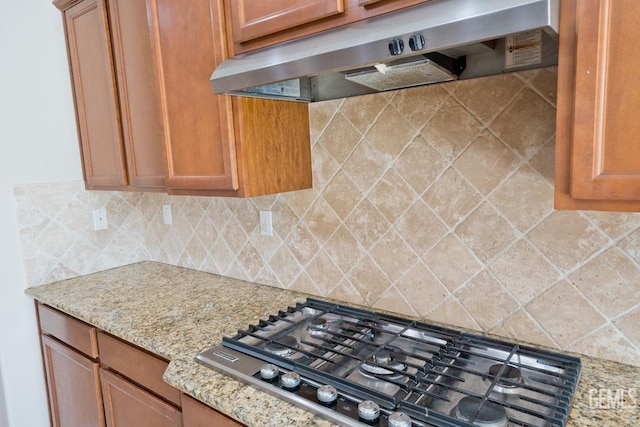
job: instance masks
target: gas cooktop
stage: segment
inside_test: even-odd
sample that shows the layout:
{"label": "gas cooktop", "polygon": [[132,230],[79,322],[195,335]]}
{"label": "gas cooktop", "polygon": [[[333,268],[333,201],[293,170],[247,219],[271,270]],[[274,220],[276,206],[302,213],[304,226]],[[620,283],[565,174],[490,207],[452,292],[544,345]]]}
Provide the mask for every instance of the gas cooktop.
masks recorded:
{"label": "gas cooktop", "polygon": [[488,426],[495,427],[518,426],[565,426],[580,374],[581,364],[577,358],[367,310],[310,299],[237,332],[234,337],[224,337],[221,344],[201,352],[195,359],[200,363],[230,375],[336,423],[347,426],[414,427],[431,426]]}

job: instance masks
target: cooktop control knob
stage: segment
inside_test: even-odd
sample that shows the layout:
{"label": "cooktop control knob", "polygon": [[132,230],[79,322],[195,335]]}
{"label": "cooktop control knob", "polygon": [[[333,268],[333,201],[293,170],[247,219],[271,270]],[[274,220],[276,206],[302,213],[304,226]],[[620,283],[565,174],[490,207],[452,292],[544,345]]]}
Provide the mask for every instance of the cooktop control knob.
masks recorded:
{"label": "cooktop control knob", "polygon": [[366,421],[373,421],[379,418],[380,412],[380,408],[378,404],[370,400],[366,400],[361,402],[358,406],[358,413],[360,418]]}
{"label": "cooktop control knob", "polygon": [[317,397],[318,401],[326,404],[330,404],[334,402],[337,398],[337,390],[333,387],[329,385],[322,385],[317,391]]}
{"label": "cooktop control knob", "polygon": [[388,418],[388,427],[412,427],[412,422],[409,416],[402,412],[393,412]]}
{"label": "cooktop control knob", "polygon": [[299,386],[301,381],[300,377],[297,373],[293,372],[287,372],[281,376],[281,382],[284,388],[293,389]]}
{"label": "cooktop control knob", "polygon": [[390,54],[394,56],[402,54],[402,53],[404,49],[404,43],[402,39],[393,39],[389,44],[389,48]]}
{"label": "cooktop control knob", "polygon": [[278,376],[279,374],[279,370],[277,366],[273,364],[266,364],[261,367],[260,371],[260,375],[262,379],[268,380],[272,380]]}
{"label": "cooktop control knob", "polygon": [[409,45],[411,50],[414,51],[422,50],[424,48],[425,42],[424,36],[421,34],[415,34],[410,37],[409,41]]}

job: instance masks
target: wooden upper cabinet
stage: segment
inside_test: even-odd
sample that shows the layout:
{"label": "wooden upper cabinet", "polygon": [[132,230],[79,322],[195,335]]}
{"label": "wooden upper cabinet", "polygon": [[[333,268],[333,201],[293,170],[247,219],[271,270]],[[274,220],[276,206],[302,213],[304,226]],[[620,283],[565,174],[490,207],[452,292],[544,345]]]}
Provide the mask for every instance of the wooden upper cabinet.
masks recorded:
{"label": "wooden upper cabinet", "polygon": [[636,211],[640,210],[640,145],[636,142],[640,135],[640,121],[636,118],[640,107],[640,61],[635,54],[634,44],[628,41],[640,36],[640,3],[633,0],[570,0],[561,2],[561,39],[559,65],[556,159],[556,208]]}
{"label": "wooden upper cabinet", "polygon": [[283,0],[261,1],[257,2],[253,0],[234,0],[228,2],[230,6],[233,32],[233,39],[235,43],[241,43],[315,21],[344,12],[344,0]]}
{"label": "wooden upper cabinet", "polygon": [[209,81],[214,68],[227,57],[225,24],[222,0],[190,0],[187,4],[173,0],[149,0],[152,5],[152,26],[159,61],[164,125],[167,139],[167,190],[170,194],[211,195],[248,197],[302,189],[312,187],[308,108],[306,104],[278,101],[243,99],[214,94]]}
{"label": "wooden upper cabinet", "polygon": [[74,90],[78,129],[86,184],[89,189],[105,187],[117,188],[126,186],[127,180],[117,89],[111,52],[111,44],[107,19],[106,3],[102,0],[85,0],[66,10],[64,14],[72,81]]}
{"label": "wooden upper cabinet", "polygon": [[337,27],[425,2],[430,0],[276,0],[268,1],[246,0],[224,0],[225,8],[228,19],[228,32],[231,43],[231,51],[236,55],[260,48],[295,39]]}
{"label": "wooden upper cabinet", "polygon": [[63,10],[82,157],[87,189],[121,190],[126,189],[153,191],[164,190],[165,171],[164,140],[160,109],[158,80],[156,76],[154,53],[151,43],[145,0],[84,0],[77,2],[57,0],[55,5]]}

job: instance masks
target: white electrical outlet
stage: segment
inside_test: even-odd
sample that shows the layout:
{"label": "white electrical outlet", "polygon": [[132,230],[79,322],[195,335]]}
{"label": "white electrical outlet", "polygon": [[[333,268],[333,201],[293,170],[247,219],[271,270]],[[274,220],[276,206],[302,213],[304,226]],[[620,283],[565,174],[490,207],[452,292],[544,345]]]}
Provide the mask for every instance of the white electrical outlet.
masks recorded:
{"label": "white electrical outlet", "polygon": [[167,204],[163,204],[162,207],[163,216],[163,220],[165,225],[171,225],[172,223],[172,216],[171,205]]}
{"label": "white electrical outlet", "polygon": [[260,225],[261,235],[266,236],[273,236],[272,217],[272,211],[260,211]]}
{"label": "white electrical outlet", "polygon": [[93,214],[94,230],[104,230],[108,228],[107,213],[105,208],[100,208],[102,209],[97,209],[93,210]]}

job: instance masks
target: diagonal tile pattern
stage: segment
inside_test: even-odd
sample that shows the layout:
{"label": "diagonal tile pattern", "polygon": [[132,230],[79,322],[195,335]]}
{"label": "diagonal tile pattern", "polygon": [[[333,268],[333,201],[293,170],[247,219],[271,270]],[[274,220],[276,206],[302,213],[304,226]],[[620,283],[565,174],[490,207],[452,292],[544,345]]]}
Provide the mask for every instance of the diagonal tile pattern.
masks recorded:
{"label": "diagonal tile pattern", "polygon": [[[246,200],[108,192],[87,192],[79,182],[26,185],[15,188],[15,201],[27,281],[31,286],[143,260],[155,260],[379,308],[540,344],[640,365],[640,213],[557,212],[553,210],[553,166],[557,69],[550,68],[319,103],[309,105],[315,188]],[[92,231],[91,210],[106,206],[111,226],[106,231]],[[259,210],[272,210],[274,237],[259,234]],[[172,205],[174,225],[162,224],[162,207],[165,202]]]}

